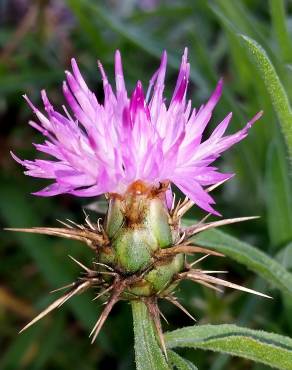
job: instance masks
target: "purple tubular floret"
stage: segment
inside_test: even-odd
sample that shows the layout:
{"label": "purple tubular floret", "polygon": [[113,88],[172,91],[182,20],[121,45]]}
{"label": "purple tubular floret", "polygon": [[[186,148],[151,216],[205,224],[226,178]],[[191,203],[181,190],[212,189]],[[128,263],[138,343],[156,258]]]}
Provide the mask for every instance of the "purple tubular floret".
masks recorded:
{"label": "purple tubular floret", "polygon": [[[115,93],[113,90],[101,62],[97,62],[102,77],[104,93],[104,104],[100,103],[83,78],[75,59],[71,60],[72,72],[66,70],[66,79],[63,83],[63,92],[71,113],[64,107],[62,113],[56,111],[43,90],[41,94],[46,114],[37,109],[25,94],[24,97],[36,116],[36,122],[30,120],[30,124],[46,138],[42,144],[34,144],[35,148],[40,152],[50,155],[51,159],[22,160],[13,154],[13,158],[26,169],[25,174],[35,177],[51,179],[53,183],[35,194],[41,196],[51,196],[66,193],[81,197],[91,197],[106,193],[124,194],[132,183],[138,180],[156,188],[161,182],[175,185],[198,206],[207,212],[220,215],[213,207],[215,202],[204,188],[230,178],[234,175],[221,173],[212,163],[226,150],[246,137],[250,128],[261,117],[262,112],[257,113],[242,129],[233,134],[225,135],[232,117],[231,112],[220,122],[207,139],[202,140],[204,132],[211,119],[214,110],[222,94],[223,82],[221,78],[206,104],[196,110],[186,98],[190,72],[190,65],[188,61],[188,49],[184,50],[175,88],[170,103],[167,104],[163,94],[164,90],[167,61],[167,52],[162,53],[160,66],[151,79],[145,97],[141,81],[138,81],[132,94],[128,95],[124,78],[121,55],[118,49],[115,54]],[[167,191],[167,203],[171,203],[171,190],[170,185]]]}

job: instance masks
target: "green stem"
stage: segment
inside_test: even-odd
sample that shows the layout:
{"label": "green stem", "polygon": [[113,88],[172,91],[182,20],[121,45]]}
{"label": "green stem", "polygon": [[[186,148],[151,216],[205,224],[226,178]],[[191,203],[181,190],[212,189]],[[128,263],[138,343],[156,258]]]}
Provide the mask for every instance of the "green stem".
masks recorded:
{"label": "green stem", "polygon": [[135,356],[136,366],[137,370],[168,370],[170,369],[162,352],[156,338],[154,330],[153,323],[148,311],[147,307],[143,301],[136,300],[131,301],[132,309],[134,329],[135,351]]}

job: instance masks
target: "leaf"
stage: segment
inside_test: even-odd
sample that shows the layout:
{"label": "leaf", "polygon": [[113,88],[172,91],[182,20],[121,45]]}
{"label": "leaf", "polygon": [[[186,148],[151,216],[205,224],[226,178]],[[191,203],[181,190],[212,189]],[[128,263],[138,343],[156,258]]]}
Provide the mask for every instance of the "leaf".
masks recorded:
{"label": "leaf", "polygon": [[197,326],[187,327],[170,332],[165,334],[166,343],[169,348],[183,347],[190,347],[210,350],[246,358],[258,362],[260,362],[279,369],[292,370],[292,339],[281,335],[235,326],[237,325],[199,325]]}
{"label": "leaf", "polygon": [[194,364],[187,360],[183,358],[175,352],[170,350],[168,352],[169,359],[172,364],[173,365],[179,370],[198,370],[198,369]]}
{"label": "leaf", "polygon": [[271,143],[267,156],[266,167],[266,174],[265,178],[266,184],[266,198],[267,212],[268,228],[271,244],[274,249],[278,247],[282,246],[292,240],[292,184],[289,172],[288,162],[286,158],[285,148],[280,140]]}
{"label": "leaf", "polygon": [[287,63],[292,62],[292,48],[291,39],[288,30],[286,22],[285,5],[283,0],[269,0],[270,7],[270,11],[272,20],[272,23],[277,40],[278,44],[282,57],[283,61]]}
{"label": "leaf", "polygon": [[243,264],[282,291],[292,295],[292,274],[285,269],[282,265],[263,252],[245,242],[240,241],[236,238],[218,230],[210,230],[200,234],[192,239],[196,245],[202,246],[214,249]]}
{"label": "leaf", "polygon": [[287,270],[292,270],[292,242],[290,242],[277,253],[276,258]]}
{"label": "leaf", "polygon": [[160,348],[156,339],[154,331],[153,324],[146,306],[142,301],[134,300],[131,302],[132,308],[134,329],[135,347],[135,357],[137,370],[151,370],[155,369],[168,370],[170,369],[166,362],[165,358]]}
{"label": "leaf", "polygon": [[274,67],[262,46],[252,39],[244,35],[239,35],[243,42],[243,44],[249,52],[250,57],[256,66],[264,82],[270,97],[272,104],[277,115],[285,138],[290,155],[292,158],[292,113],[290,104],[285,90]]}

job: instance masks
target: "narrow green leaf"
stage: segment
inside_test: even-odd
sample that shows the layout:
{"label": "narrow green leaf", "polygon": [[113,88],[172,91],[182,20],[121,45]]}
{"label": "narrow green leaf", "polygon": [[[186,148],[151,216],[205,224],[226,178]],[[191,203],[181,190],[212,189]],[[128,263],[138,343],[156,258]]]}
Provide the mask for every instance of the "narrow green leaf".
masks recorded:
{"label": "narrow green leaf", "polygon": [[236,356],[242,357],[274,367],[278,369],[292,370],[292,339],[281,335],[239,327],[235,325],[199,325],[197,326],[187,327],[170,332],[165,334],[166,343],[169,348],[183,347],[188,347],[212,350]]}
{"label": "narrow green leaf", "polygon": [[133,300],[131,304],[132,305],[133,321],[134,327],[135,349],[135,357],[137,370],[151,370],[155,369],[168,370],[170,369],[166,362],[165,358],[158,344],[154,331],[153,324],[147,309],[146,305],[141,301]]}
{"label": "narrow green leaf", "polygon": [[290,242],[277,253],[276,258],[287,270],[292,270],[292,242]]}
{"label": "narrow green leaf", "polygon": [[193,238],[195,244],[213,249],[214,249],[243,264],[276,287],[282,291],[292,295],[292,274],[285,269],[282,265],[258,249],[229,235],[228,234],[218,230],[210,230],[205,232],[204,232]]}
{"label": "narrow green leaf", "polygon": [[271,244],[274,249],[282,246],[292,240],[292,183],[289,174],[289,169],[286,157],[285,148],[280,140],[271,143],[268,153],[266,164],[266,200],[267,210],[268,228]]}
{"label": "narrow green leaf", "polygon": [[291,38],[289,34],[287,26],[286,21],[285,7],[284,0],[269,0],[273,28],[275,33],[281,54],[283,61],[288,63],[292,63],[292,49]]}
{"label": "narrow green leaf", "polygon": [[175,352],[171,350],[169,350],[168,353],[169,359],[173,366],[178,370],[198,370],[198,368],[192,363],[190,361],[183,358]]}
{"label": "narrow green leaf", "polygon": [[244,35],[239,35],[248,51],[252,61],[254,62],[264,82],[274,108],[279,120],[288,148],[291,158],[292,156],[292,112],[288,97],[282,84],[274,67],[264,49],[254,40]]}

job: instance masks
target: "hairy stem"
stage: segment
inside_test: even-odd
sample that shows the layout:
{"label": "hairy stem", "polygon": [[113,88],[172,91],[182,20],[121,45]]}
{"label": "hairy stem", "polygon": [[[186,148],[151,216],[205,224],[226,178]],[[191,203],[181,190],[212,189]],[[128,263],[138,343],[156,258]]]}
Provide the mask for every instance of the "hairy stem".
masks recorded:
{"label": "hairy stem", "polygon": [[168,370],[170,369],[162,352],[157,340],[154,329],[153,323],[146,305],[143,301],[138,300],[134,300],[131,302],[132,308],[134,330],[135,352],[135,356],[136,366],[137,370],[156,370],[154,369]]}

